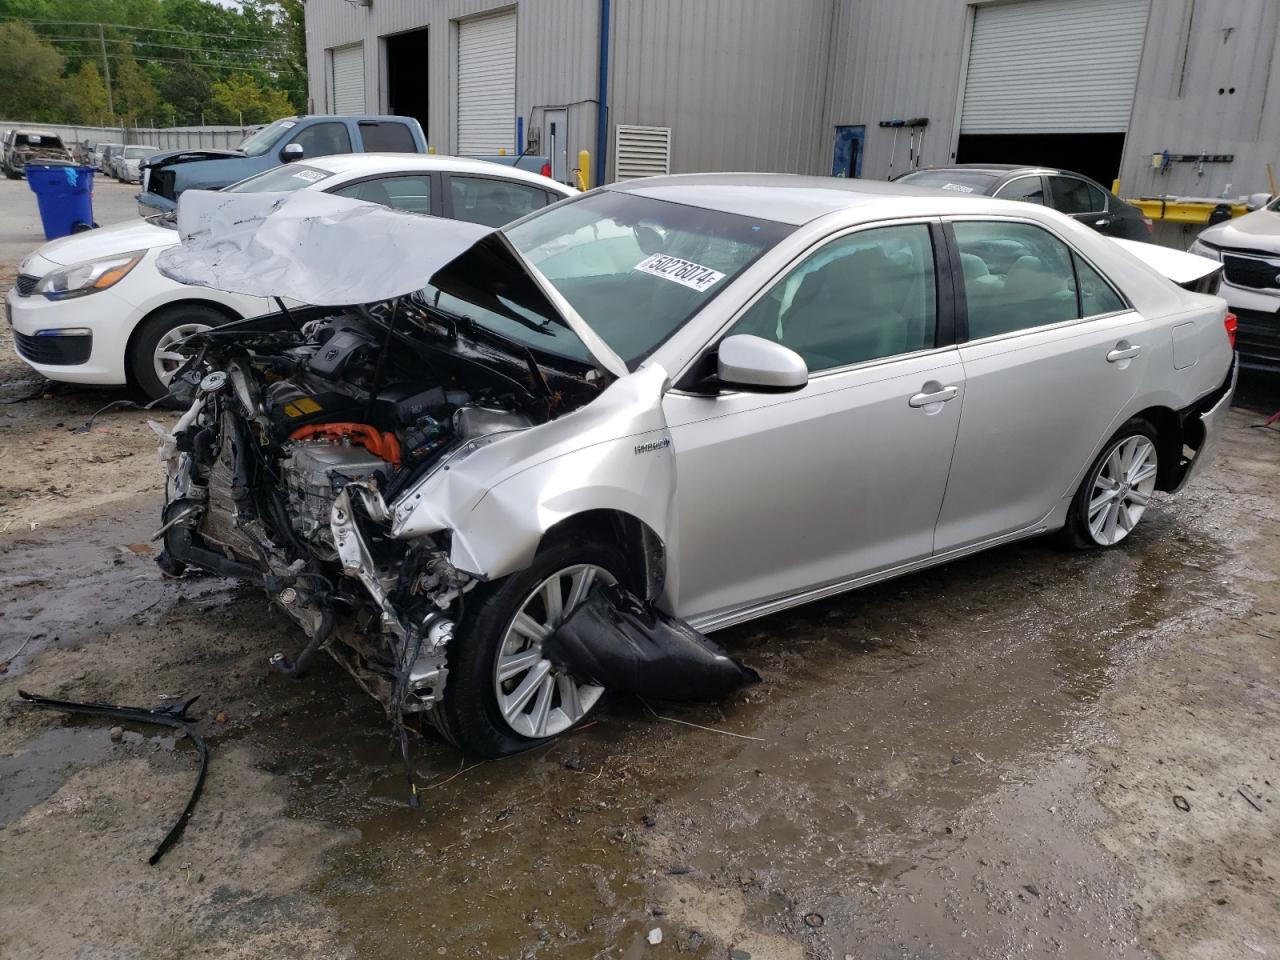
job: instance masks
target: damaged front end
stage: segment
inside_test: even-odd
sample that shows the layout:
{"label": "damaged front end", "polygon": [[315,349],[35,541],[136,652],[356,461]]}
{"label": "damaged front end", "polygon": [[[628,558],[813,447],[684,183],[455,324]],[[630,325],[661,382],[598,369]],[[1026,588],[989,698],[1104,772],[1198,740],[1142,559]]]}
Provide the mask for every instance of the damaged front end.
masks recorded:
{"label": "damaged front end", "polygon": [[447,680],[447,648],[463,598],[480,576],[457,569],[450,560],[451,532],[392,534],[396,503],[427,476],[505,433],[527,430],[596,396],[587,365],[546,366],[476,329],[411,297],[375,308],[306,308],[225,326],[195,337],[196,354],[179,377],[193,403],[171,431],[162,431],[161,455],[168,473],[168,497],[162,518],[160,563],[167,575],[180,575],[188,566],[261,583],[277,608],[298,624],[307,640],[298,653],[277,652],[270,660],[281,673],[300,675],[322,649],[334,655],[392,715],[428,710],[441,699]]}

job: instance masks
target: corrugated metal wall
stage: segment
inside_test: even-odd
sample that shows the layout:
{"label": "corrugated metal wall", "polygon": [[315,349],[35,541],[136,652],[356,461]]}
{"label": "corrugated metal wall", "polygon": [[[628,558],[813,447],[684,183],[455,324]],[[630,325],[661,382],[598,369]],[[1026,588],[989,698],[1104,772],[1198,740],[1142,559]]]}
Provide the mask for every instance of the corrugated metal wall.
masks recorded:
{"label": "corrugated metal wall", "polygon": [[456,150],[456,80],[457,20],[508,8],[517,8],[517,47],[516,110],[528,126],[541,126],[544,107],[568,107],[570,166],[575,166],[578,149],[594,149],[599,0],[525,0],[517,5],[511,0],[377,0],[372,7],[359,7],[341,0],[308,0],[306,16],[311,111],[320,113],[332,110],[332,90],[324,69],[329,49],[359,40],[365,42],[366,108],[370,113],[387,111],[385,48],[382,37],[426,27],[429,31],[429,56],[423,65],[430,92],[430,116],[426,131],[429,143],[441,154]]}
{"label": "corrugated metal wall", "polygon": [[895,119],[927,118],[921,166],[945,164],[952,158],[960,78],[965,56],[968,7],[961,0],[840,0],[832,74],[829,116],[823,134],[820,163],[830,172],[834,125],[866,125],[862,177],[878,179],[906,172],[911,131],[899,129],[895,143],[894,130],[877,126],[879,122]]}
{"label": "corrugated metal wall", "polygon": [[[1274,0],[1157,0],[1153,5],[1140,69],[1134,110],[1127,137],[1121,180],[1125,195],[1187,194],[1217,196],[1230,183],[1235,194],[1267,190],[1265,162],[1272,161],[1280,178],[1280,4]],[[1151,166],[1151,154],[1167,149],[1172,153],[1230,153],[1236,156],[1231,164],[1206,164],[1201,177],[1195,164],[1179,163],[1161,175]]]}
{"label": "corrugated metal wall", "polygon": [[671,172],[720,170],[816,172],[815,155],[822,132],[834,0],[641,0],[615,2],[610,77],[610,123],[672,127]]}
{"label": "corrugated metal wall", "polygon": [[[829,173],[836,124],[866,125],[862,176],[877,179],[906,170],[909,132],[900,130],[892,158],[893,131],[877,126],[882,119],[928,117],[921,165],[952,161],[973,6],[965,0],[613,0],[609,132],[616,123],[672,127],[672,170],[764,170]],[[1265,160],[1280,158],[1280,70],[1280,0],[1153,0],[1122,172],[1125,193],[1219,193],[1230,182],[1237,193],[1266,189]],[[443,153],[454,141],[454,20],[512,5],[510,0],[376,0],[370,9],[340,0],[308,0],[307,24],[313,110],[327,110],[326,49],[363,39],[367,47],[367,109],[385,110],[382,35],[430,26],[430,140]],[[518,7],[517,110],[531,127],[541,125],[541,107],[570,106],[570,150],[594,149],[599,0],[520,0]],[[1199,178],[1193,165],[1180,165],[1161,178],[1150,169],[1150,153],[1161,150],[1236,153],[1233,165],[1208,167]]]}

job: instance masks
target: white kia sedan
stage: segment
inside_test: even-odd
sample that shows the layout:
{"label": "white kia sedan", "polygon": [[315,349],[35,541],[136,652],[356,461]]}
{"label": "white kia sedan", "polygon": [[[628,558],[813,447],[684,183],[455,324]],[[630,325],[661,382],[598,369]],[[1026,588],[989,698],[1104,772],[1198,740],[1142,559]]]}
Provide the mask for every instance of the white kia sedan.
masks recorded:
{"label": "white kia sedan", "polygon": [[[167,396],[170,377],[185,358],[173,348],[184,337],[210,327],[276,309],[271,300],[186,286],[162,276],[154,267],[157,255],[180,240],[171,218],[155,217],[89,231],[49,242],[22,260],[16,284],[7,294],[7,309],[19,357],[50,380],[97,385],[134,385],[153,399]],[[227,188],[226,192],[282,192],[311,189],[386,205],[400,210],[498,227],[578,191],[545,177],[500,164],[449,157],[399,154],[351,154],[322,157],[277,167]]]}

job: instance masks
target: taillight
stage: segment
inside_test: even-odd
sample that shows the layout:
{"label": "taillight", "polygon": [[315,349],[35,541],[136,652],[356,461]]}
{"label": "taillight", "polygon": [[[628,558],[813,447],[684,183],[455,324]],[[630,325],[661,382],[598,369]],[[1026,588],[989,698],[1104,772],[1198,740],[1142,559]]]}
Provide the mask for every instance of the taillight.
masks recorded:
{"label": "taillight", "polygon": [[1238,326],[1238,318],[1233,312],[1226,312],[1224,319],[1224,325],[1230,345],[1234,349],[1236,345],[1236,341]]}
{"label": "taillight", "polygon": [[544,163],[540,170],[540,174],[545,177],[551,177],[552,173],[551,165],[548,163]]}
{"label": "taillight", "polygon": [[1147,232],[1149,236],[1153,234],[1153,220],[1148,217],[1142,217]]}

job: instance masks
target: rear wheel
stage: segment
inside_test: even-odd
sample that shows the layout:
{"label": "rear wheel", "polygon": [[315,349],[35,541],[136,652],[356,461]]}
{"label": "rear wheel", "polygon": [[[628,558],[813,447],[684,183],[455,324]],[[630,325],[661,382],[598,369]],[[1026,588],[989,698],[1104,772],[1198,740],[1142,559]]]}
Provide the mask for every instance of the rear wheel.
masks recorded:
{"label": "rear wheel", "polygon": [[[127,363],[134,382],[152,401],[167,397],[173,376],[189,357],[189,352],[180,342],[187,337],[227,322],[229,318],[213,308],[198,304],[174,304],[155,313],[139,327],[131,341]],[[172,406],[176,404],[167,400],[163,405]]]}
{"label": "rear wheel", "polygon": [[465,752],[478,757],[498,757],[528,749],[564,732],[580,722],[598,703],[605,690],[560,671],[541,655],[541,643],[586,596],[593,582],[617,583],[627,567],[620,551],[611,545],[567,538],[546,545],[528,568],[492,584],[483,584],[467,594],[465,615],[455,631],[449,650],[449,672],[444,700],[430,714],[441,734]]}
{"label": "rear wheel", "polygon": [[1064,534],[1068,544],[1077,548],[1114,547],[1129,535],[1144,515],[1154,494],[1159,468],[1158,438],[1154,427],[1146,420],[1134,419],[1129,421],[1114,435],[1091,466],[1073,500]]}

